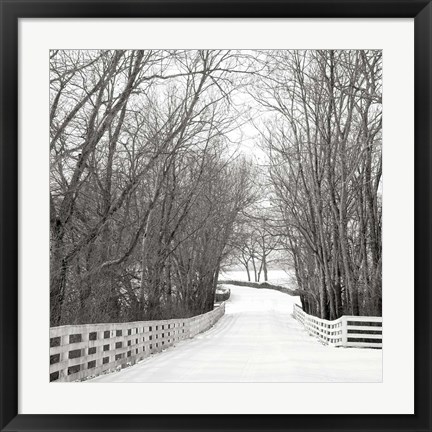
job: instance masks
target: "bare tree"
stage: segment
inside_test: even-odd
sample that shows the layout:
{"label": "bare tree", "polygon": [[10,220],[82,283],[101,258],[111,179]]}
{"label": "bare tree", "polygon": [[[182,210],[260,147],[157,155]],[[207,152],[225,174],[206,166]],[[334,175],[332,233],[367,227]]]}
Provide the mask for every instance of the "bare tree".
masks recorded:
{"label": "bare tree", "polygon": [[267,109],[274,112],[273,119],[268,120],[263,135],[270,161],[270,175],[275,189],[281,220],[281,235],[288,238],[287,249],[292,256],[303,303],[315,302],[309,309],[321,317],[333,319],[344,314],[381,314],[380,252],[381,234],[379,191],[381,172],[381,88],[381,57],[378,51],[331,51],[288,51],[267,53],[265,59],[269,74],[256,83],[254,97]]}
{"label": "bare tree", "polygon": [[[51,324],[116,321],[179,315],[188,316],[195,311],[209,310],[220,264],[233,221],[239,211],[231,207],[238,199],[234,194],[227,197],[226,207],[216,206],[219,190],[207,188],[209,182],[221,181],[219,176],[238,166],[233,157],[222,155],[226,150],[226,134],[235,127],[239,113],[231,105],[232,94],[238,87],[233,76],[239,68],[239,53],[224,51],[62,51],[51,52],[51,191]],[[194,236],[209,236],[211,221],[218,222],[217,240],[210,236],[207,252],[196,258],[190,271],[191,277],[183,286],[178,276],[179,253]],[[206,277],[197,285],[196,275],[205,270]],[[212,207],[206,210],[206,200],[212,201]],[[197,289],[195,296],[184,295]]]}

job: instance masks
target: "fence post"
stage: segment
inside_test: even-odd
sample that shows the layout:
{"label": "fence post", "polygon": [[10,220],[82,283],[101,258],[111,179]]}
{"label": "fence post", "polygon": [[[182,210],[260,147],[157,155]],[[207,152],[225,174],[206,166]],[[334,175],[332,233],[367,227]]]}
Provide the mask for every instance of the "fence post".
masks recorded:
{"label": "fence post", "polygon": [[347,316],[343,316],[341,317],[342,331],[342,346],[346,347],[347,343]]}
{"label": "fence post", "polygon": [[[64,362],[68,360],[68,351],[62,349],[60,353],[59,361],[60,363]],[[68,370],[67,365],[66,365],[59,370],[59,379],[66,379]],[[68,340],[69,336],[67,335],[63,335],[61,336],[60,337],[60,346],[64,347],[63,346],[68,344],[69,342]]]}

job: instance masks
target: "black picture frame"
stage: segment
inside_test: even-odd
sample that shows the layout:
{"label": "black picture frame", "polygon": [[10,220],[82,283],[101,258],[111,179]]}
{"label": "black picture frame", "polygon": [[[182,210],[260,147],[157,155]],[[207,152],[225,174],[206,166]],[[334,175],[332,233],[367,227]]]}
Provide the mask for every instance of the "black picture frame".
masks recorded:
{"label": "black picture frame", "polygon": [[[139,431],[176,431],[191,430],[216,431],[263,430],[322,431],[326,430],[363,431],[432,431],[431,410],[431,286],[431,174],[432,170],[431,147],[431,92],[432,4],[425,0],[163,0],[88,1],[70,0],[26,0],[22,1],[0,0],[1,25],[1,96],[0,195],[1,223],[0,227],[1,325],[0,353],[1,357],[0,431]],[[415,18],[415,415],[138,415],[18,415],[18,144],[18,19],[23,18],[69,18],[180,17],[223,17],[360,18]]]}

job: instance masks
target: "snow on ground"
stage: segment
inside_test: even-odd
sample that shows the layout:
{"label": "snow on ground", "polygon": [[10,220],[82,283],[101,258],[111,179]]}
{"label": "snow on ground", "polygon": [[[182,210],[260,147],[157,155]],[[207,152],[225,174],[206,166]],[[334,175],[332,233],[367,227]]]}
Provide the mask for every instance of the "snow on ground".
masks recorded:
{"label": "snow on ground", "polygon": [[292,307],[297,298],[269,289],[257,289],[230,285],[231,297],[226,306],[226,313],[212,329],[189,340],[181,342],[165,351],[152,355],[134,366],[113,373],[100,376],[86,382],[378,382],[382,381],[382,351],[371,349],[337,348],[325,346],[309,335],[292,316]]}

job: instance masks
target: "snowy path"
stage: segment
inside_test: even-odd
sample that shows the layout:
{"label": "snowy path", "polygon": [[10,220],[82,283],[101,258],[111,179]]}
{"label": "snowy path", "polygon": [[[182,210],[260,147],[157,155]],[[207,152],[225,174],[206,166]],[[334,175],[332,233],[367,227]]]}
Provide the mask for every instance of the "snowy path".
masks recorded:
{"label": "snowy path", "polygon": [[382,380],[382,351],[370,349],[351,349],[335,348],[324,346],[308,335],[291,315],[295,298],[276,291],[235,286],[231,286],[231,297],[226,306],[226,313],[215,326],[208,331],[157,354],[152,355],[136,365],[121,371],[100,376],[87,382],[378,382]]}

